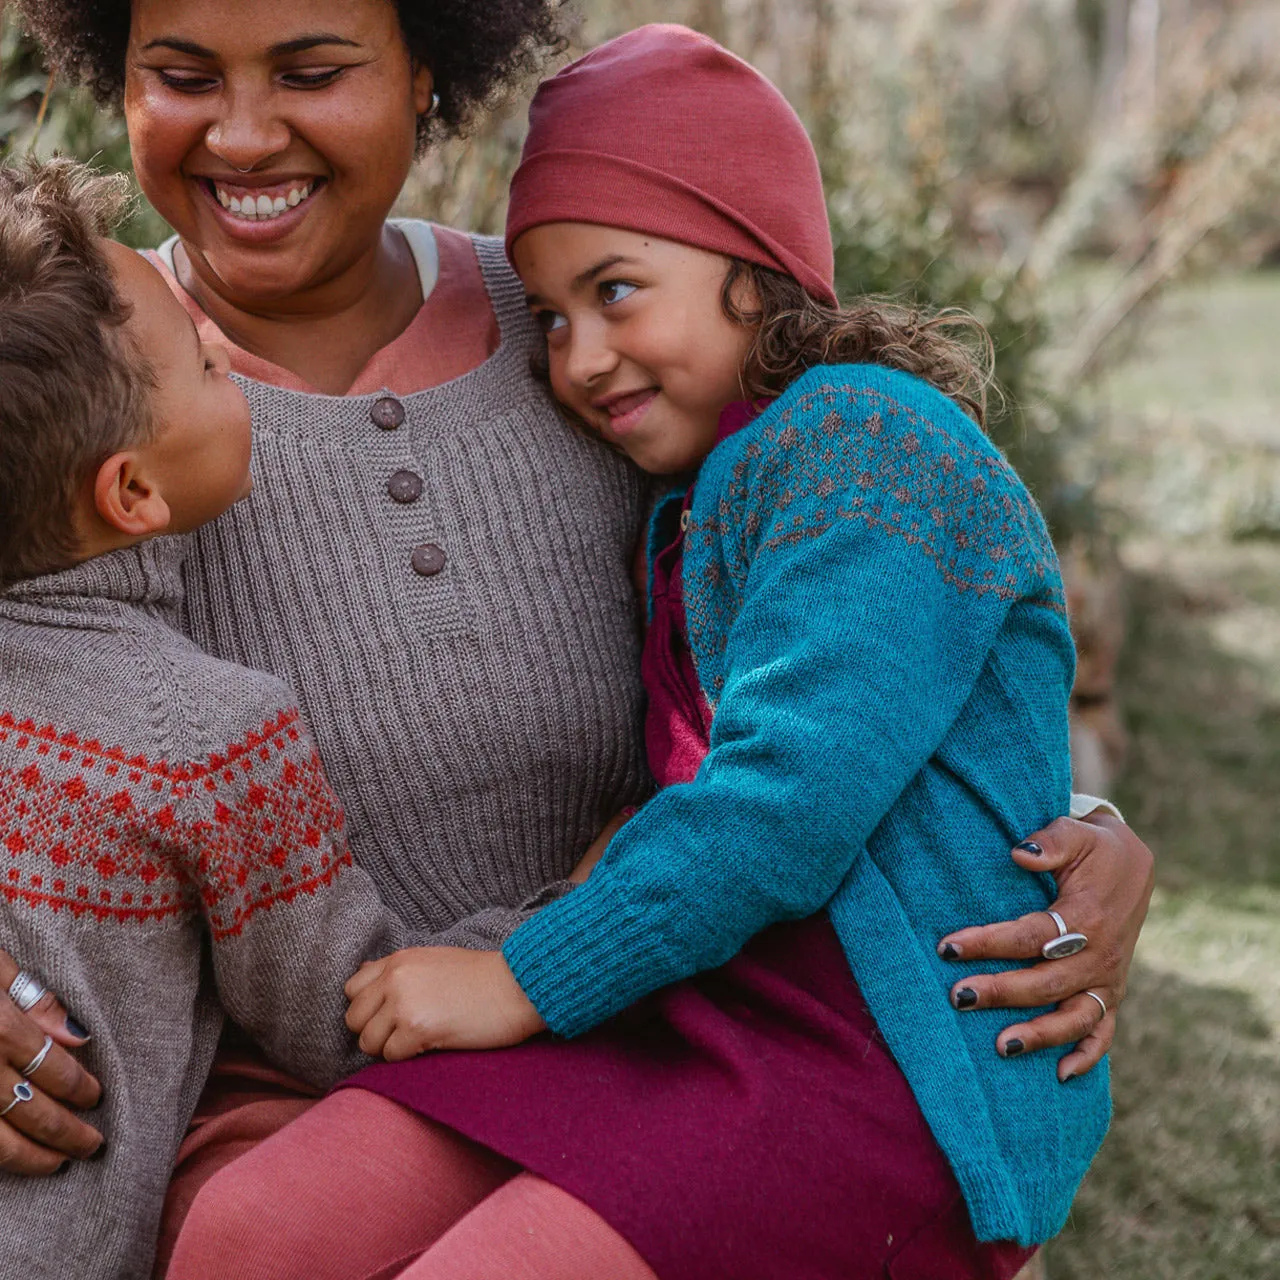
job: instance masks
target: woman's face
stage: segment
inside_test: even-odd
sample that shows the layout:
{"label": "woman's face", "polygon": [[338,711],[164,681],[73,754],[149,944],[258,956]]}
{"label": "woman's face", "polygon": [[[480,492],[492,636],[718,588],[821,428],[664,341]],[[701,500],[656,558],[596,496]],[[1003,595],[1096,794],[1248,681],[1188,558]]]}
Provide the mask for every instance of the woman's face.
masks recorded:
{"label": "woman's face", "polygon": [[133,0],[126,75],[125,109],[135,169],[146,196],[180,235],[197,274],[226,299],[249,309],[328,284],[378,248],[382,226],[412,163],[418,116],[430,107],[431,74],[412,63],[392,3],[379,0]]}

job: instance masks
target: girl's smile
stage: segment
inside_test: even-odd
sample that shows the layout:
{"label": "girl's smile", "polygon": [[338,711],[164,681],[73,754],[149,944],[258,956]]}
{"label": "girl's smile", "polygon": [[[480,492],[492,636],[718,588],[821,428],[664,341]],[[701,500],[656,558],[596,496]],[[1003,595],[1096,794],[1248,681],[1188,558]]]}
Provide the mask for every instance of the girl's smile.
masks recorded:
{"label": "girl's smile", "polygon": [[726,405],[743,397],[740,375],[754,332],[726,316],[720,301],[730,260],[721,255],[653,236],[587,223],[551,223],[535,227],[518,238],[512,252],[531,307],[547,336],[552,389],[559,402],[651,473],[672,474],[696,468],[715,445],[720,414]]}

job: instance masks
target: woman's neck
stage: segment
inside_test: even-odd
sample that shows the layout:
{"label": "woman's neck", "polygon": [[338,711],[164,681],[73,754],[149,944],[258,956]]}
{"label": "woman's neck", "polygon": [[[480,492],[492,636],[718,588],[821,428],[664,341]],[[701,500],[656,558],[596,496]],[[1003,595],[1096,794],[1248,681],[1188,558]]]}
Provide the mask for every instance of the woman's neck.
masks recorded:
{"label": "woman's neck", "polygon": [[423,302],[420,278],[413,255],[404,237],[392,227],[384,227],[379,245],[333,280],[289,297],[286,307],[243,303],[220,292],[217,278],[179,242],[173,253],[177,279],[228,339],[249,353],[284,368],[325,394],[344,395],[372,357],[407,329]]}

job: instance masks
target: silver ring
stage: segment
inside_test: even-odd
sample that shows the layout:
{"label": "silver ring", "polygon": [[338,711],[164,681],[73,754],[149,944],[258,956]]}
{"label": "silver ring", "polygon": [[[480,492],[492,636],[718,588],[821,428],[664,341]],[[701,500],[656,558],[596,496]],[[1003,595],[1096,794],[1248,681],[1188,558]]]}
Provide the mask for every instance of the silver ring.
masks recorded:
{"label": "silver ring", "polygon": [[1090,997],[1097,1002],[1101,1010],[1102,1016],[1105,1017],[1108,1011],[1105,1001],[1094,991],[1087,989],[1082,993]]}
{"label": "silver ring", "polygon": [[46,993],[47,989],[38,978],[22,969],[16,976],[8,989],[8,995],[22,1012],[28,1012]]}
{"label": "silver ring", "polygon": [[1058,930],[1058,936],[1045,943],[1041,949],[1042,956],[1048,960],[1062,959],[1076,954],[1084,949],[1088,943],[1087,937],[1082,933],[1069,931],[1064,921],[1057,911],[1047,908],[1046,913],[1052,918]]}
{"label": "silver ring", "polygon": [[30,1062],[20,1073],[24,1078],[32,1075],[42,1065],[53,1044],[52,1036],[46,1035],[40,1049]]}
{"label": "silver ring", "polygon": [[0,1117],[4,1116],[21,1102],[31,1102],[35,1091],[27,1081],[23,1080],[13,1084],[13,1099],[0,1112]]}

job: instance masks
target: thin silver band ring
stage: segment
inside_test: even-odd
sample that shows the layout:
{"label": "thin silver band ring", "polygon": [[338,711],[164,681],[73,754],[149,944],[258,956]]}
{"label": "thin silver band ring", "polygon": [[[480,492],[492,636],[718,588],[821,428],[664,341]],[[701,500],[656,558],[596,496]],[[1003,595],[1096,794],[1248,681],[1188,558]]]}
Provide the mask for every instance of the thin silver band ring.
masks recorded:
{"label": "thin silver band ring", "polygon": [[1106,1004],[1102,997],[1092,990],[1086,989],[1083,994],[1090,997],[1098,1003],[1103,1018],[1109,1013]]}
{"label": "thin silver band ring", "polygon": [[20,1103],[31,1101],[34,1096],[34,1089],[25,1079],[13,1085],[13,1098],[0,1112],[0,1117],[4,1116]]}
{"label": "thin silver band ring", "polygon": [[35,1073],[43,1063],[53,1044],[52,1036],[46,1035],[40,1049],[30,1062],[20,1073],[24,1077],[28,1077]]}

